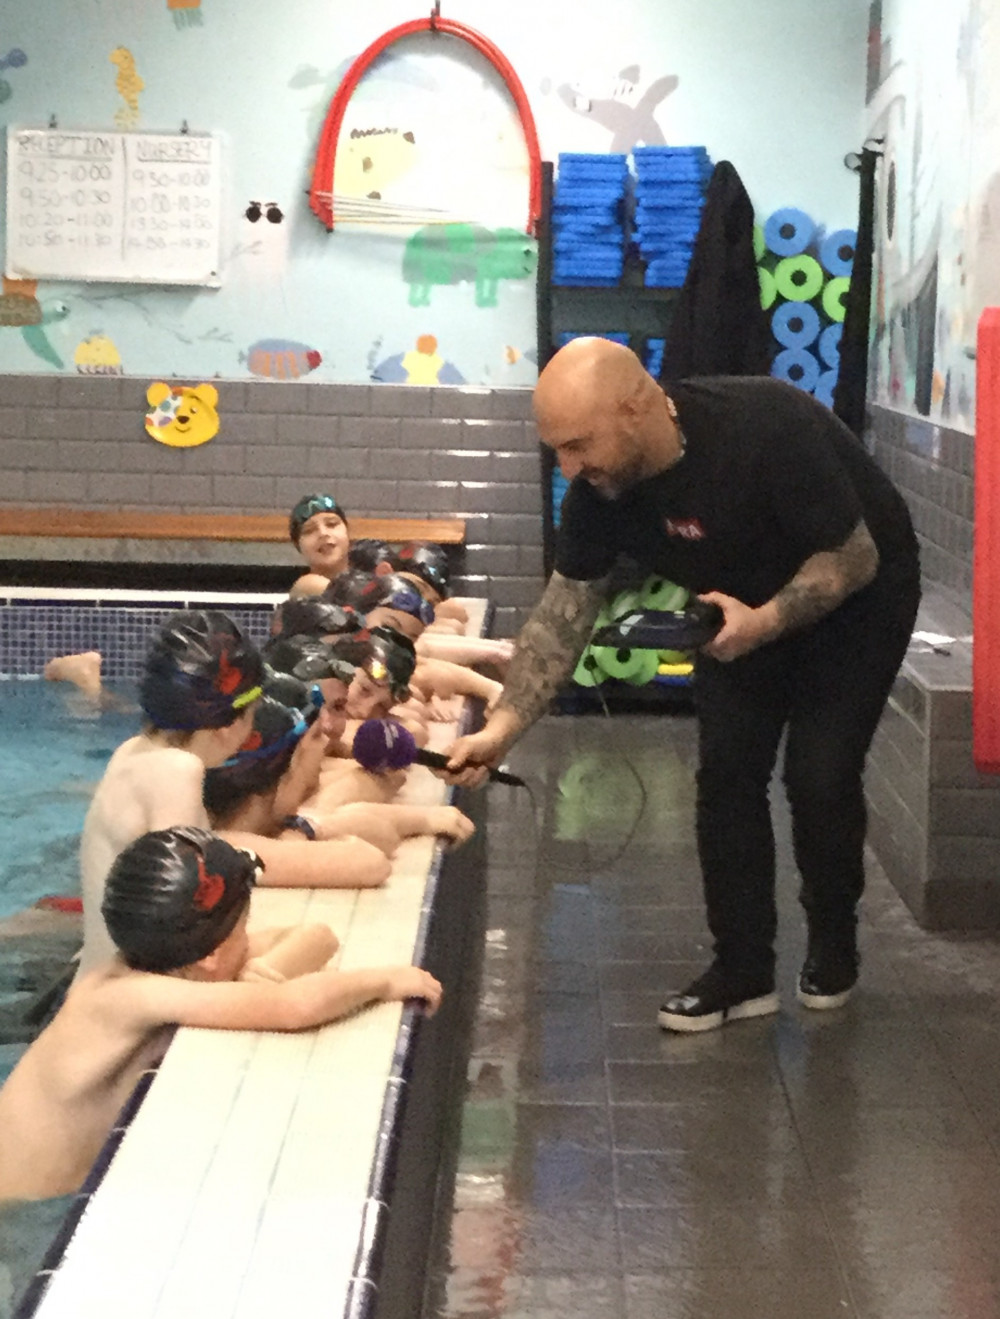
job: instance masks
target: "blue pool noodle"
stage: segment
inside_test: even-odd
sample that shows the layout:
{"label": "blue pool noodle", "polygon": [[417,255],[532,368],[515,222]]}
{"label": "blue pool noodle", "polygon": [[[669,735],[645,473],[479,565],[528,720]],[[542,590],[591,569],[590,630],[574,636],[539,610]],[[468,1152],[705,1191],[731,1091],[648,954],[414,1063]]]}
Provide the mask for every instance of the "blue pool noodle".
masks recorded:
{"label": "blue pool noodle", "polygon": [[834,392],[839,374],[837,368],[821,373],[813,390],[814,397],[832,409],[834,404]]}
{"label": "blue pool noodle", "polygon": [[793,349],[805,348],[813,344],[819,335],[821,323],[819,314],[810,303],[790,301],[781,304],[773,314],[771,323],[773,336],[783,347]]}
{"label": "blue pool noodle", "polygon": [[840,344],[844,326],[840,323],[832,323],[820,334],[818,347],[821,359],[829,368],[838,369],[840,364]]}
{"label": "blue pool noodle", "polygon": [[[833,277],[850,277],[852,273],[854,256],[857,240],[857,232],[851,229],[841,229],[830,233],[824,239],[820,247],[820,260],[826,271]],[[840,251],[846,248],[850,248],[850,257],[844,257]]]}
{"label": "blue pool noodle", "polygon": [[787,382],[807,392],[813,391],[820,376],[820,364],[815,356],[806,349],[787,348],[776,356],[772,365],[771,376]]}
{"label": "blue pool noodle", "polygon": [[[806,251],[816,232],[816,223],[804,212],[796,208],[788,207],[776,210],[767,220],[764,227],[765,240],[769,250],[779,256],[796,256]],[[786,229],[790,229],[790,233],[782,233]]]}

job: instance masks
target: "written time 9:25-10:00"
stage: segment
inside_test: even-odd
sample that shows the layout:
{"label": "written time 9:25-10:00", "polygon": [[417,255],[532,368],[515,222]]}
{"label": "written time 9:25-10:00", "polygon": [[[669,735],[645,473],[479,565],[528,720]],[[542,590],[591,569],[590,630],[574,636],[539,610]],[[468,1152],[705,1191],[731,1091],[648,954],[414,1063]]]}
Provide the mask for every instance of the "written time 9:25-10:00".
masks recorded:
{"label": "written time 9:25-10:00", "polygon": [[[17,167],[23,245],[53,247],[63,245],[106,247],[115,242],[122,200],[115,185],[115,173],[110,163],[38,159],[20,161]],[[206,250],[209,246],[212,171],[202,168],[156,168],[136,166],[129,171],[125,245],[130,248],[163,249],[170,247]]]}

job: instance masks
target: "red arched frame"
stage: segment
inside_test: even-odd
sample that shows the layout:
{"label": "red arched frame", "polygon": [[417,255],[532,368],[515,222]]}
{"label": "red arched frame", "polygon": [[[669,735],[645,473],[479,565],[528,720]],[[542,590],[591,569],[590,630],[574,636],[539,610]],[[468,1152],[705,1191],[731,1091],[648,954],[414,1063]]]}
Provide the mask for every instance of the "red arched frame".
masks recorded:
{"label": "red arched frame", "polygon": [[369,46],[349,68],[332,99],[323,128],[314,165],[310,194],[310,206],[329,231],[334,229],[334,186],[337,145],[348,103],[362,77],[376,59],[389,47],[405,37],[428,31],[444,33],[462,39],[483,55],[504,79],[517,108],[528,149],[530,173],[527,233],[536,236],[541,210],[541,157],[535,121],[523,86],[513,67],[500,50],[482,34],[462,23],[438,15],[404,23],[386,32]]}

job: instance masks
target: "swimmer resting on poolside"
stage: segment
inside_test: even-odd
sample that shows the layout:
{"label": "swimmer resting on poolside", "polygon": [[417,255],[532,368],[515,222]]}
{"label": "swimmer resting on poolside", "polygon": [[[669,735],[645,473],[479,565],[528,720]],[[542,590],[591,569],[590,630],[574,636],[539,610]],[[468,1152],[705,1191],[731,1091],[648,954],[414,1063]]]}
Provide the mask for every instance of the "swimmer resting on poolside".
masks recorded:
{"label": "swimmer resting on poolside", "polygon": [[255,706],[253,731],[245,744],[223,765],[205,773],[204,797],[214,829],[235,846],[251,849],[264,859],[269,883],[285,887],[368,887],[384,883],[391,871],[390,859],[404,838],[421,834],[444,836],[459,844],[474,833],[473,823],[453,806],[418,806],[357,801],[325,812],[319,800],[303,810],[303,802],[318,789],[328,741],[343,732],[346,715],[328,702],[318,711],[311,694],[322,700],[322,693],[290,675],[277,675],[266,683],[264,698]]}
{"label": "swimmer resting on poolside", "polygon": [[325,968],[338,943],[324,924],[247,934],[246,922],[259,859],[204,830],[182,827],[145,835],[119,855],[108,877],[103,912],[120,954],[76,979],[56,1017],[28,1049],[0,1091],[0,1200],[36,1199],[69,1193],[80,1186],[141,1073],[165,1052],[174,1025],[235,1030],[296,1031],[324,1024],[371,1003],[421,998],[433,1013],[441,998],[441,987],[429,973],[415,966],[374,967],[345,972]]}
{"label": "swimmer resting on poolside", "polygon": [[84,927],[84,942],[80,964],[83,971],[114,954],[101,914],[104,879],[119,851],[148,831],[179,825],[208,826],[202,797],[205,769],[222,763],[243,744],[252,726],[252,706],[261,696],[264,667],[258,651],[223,612],[207,610],[175,612],[155,632],[146,655],[139,697],[146,721],[140,734],[125,741],[114,753],[97,788],[84,821],[80,848]]}

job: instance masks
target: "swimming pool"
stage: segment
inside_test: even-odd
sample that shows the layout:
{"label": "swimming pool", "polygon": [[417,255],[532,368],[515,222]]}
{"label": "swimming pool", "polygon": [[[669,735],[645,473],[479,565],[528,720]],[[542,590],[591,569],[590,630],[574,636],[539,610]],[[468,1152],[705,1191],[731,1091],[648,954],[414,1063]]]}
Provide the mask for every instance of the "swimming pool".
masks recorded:
{"label": "swimming pool", "polygon": [[108,688],[111,705],[100,708],[72,687],[31,679],[0,681],[0,867],[0,920],[31,905],[47,894],[79,894],[78,852],[80,831],[93,792],[115,747],[139,729],[140,716],[127,683]]}

